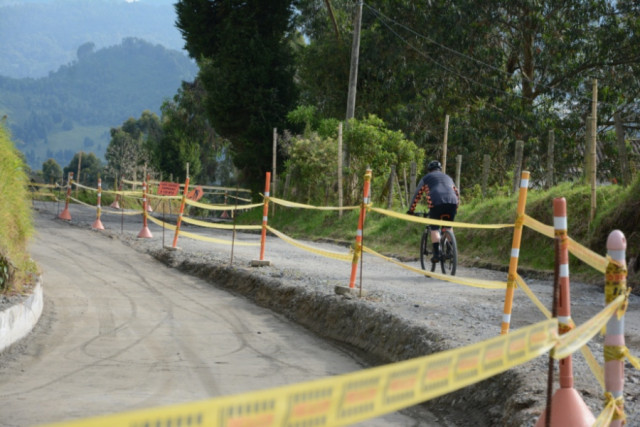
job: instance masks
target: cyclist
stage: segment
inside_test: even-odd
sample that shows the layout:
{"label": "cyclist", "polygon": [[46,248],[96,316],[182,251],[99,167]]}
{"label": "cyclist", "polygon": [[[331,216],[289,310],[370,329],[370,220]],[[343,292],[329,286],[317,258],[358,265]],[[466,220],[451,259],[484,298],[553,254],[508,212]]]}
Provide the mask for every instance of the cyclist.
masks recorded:
{"label": "cyclist", "polygon": [[[407,214],[413,215],[417,205],[423,197],[426,198],[429,209],[429,218],[433,219],[454,221],[459,203],[459,192],[450,176],[442,172],[442,166],[439,161],[435,160],[429,163],[427,168],[428,172],[420,181],[414,194]],[[440,262],[440,250],[439,246],[440,234],[440,226],[434,225],[429,225],[434,256],[431,261],[434,263]]]}

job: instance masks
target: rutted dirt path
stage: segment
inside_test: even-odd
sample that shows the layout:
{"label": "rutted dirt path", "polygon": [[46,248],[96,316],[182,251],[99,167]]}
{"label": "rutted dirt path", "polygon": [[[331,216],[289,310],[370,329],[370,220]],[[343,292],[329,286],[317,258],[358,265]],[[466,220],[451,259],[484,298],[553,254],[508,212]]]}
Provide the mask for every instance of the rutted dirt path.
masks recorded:
{"label": "rutted dirt path", "polygon": [[[33,333],[0,356],[0,426],[26,426],[204,399],[294,383],[363,369],[363,365],[344,349],[331,345],[274,312],[255,305],[241,297],[216,288],[207,282],[162,265],[149,256],[135,251],[116,240],[54,220],[46,213],[37,217],[37,236],[30,251],[43,271],[45,310]],[[423,411],[418,417],[395,413],[366,423],[373,426],[419,426],[438,425],[437,419]]]}

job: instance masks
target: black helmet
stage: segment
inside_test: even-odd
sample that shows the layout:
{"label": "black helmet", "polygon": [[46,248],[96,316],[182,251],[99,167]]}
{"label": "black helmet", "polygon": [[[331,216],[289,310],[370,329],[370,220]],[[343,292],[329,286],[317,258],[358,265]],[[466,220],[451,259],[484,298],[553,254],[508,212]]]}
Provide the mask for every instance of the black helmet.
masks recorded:
{"label": "black helmet", "polygon": [[439,161],[435,160],[432,160],[428,165],[427,170],[430,172],[436,170],[442,170],[442,165]]}

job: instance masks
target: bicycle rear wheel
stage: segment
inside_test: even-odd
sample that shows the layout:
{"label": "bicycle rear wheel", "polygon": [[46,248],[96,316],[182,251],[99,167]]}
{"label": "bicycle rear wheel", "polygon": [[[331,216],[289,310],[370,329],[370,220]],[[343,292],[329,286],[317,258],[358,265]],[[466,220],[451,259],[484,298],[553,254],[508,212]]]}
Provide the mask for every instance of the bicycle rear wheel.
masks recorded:
{"label": "bicycle rear wheel", "polygon": [[455,275],[457,267],[457,245],[455,236],[449,228],[445,230],[442,230],[440,242],[440,248],[441,252],[440,259],[441,269],[443,274]]}
{"label": "bicycle rear wheel", "polygon": [[430,255],[429,248],[430,243],[431,245],[430,235],[430,231],[426,228],[422,235],[420,246],[420,258],[421,266],[423,270],[427,270],[427,266],[431,263],[430,271],[433,272],[435,271],[436,264],[431,262],[429,255]]}

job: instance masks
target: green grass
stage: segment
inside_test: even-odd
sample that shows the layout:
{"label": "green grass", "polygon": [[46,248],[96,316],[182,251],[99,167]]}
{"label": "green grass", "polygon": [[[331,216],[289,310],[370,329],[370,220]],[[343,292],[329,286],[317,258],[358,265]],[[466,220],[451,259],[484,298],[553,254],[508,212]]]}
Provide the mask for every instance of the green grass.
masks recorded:
{"label": "green grass", "polygon": [[27,188],[27,178],[24,165],[15,148],[6,129],[0,123],[0,193],[2,197],[2,203],[0,203],[0,292],[7,293],[14,293],[21,292],[25,284],[32,283],[32,275],[37,272],[35,264],[31,259],[27,250],[27,243],[34,230],[31,209],[31,203]]}
{"label": "green grass", "polygon": [[[620,186],[602,186],[597,189],[597,211],[595,219],[590,223],[590,187],[581,184],[564,183],[547,190],[529,189],[525,213],[547,225],[553,226],[553,198],[563,197],[567,200],[568,232],[572,238],[602,255],[606,255],[606,238],[613,229],[621,229],[628,238],[634,237],[636,242],[629,243],[628,254],[636,257],[640,251],[640,227],[637,220],[640,209],[640,176],[631,187],[624,188]],[[333,240],[354,246],[359,211],[345,212],[340,219],[338,212],[287,208],[277,205],[275,215],[270,208],[268,220],[269,225],[295,238],[305,238],[313,240]],[[381,253],[404,259],[417,259],[420,237],[424,227],[419,224],[407,222],[368,211],[363,235],[365,245]],[[460,262],[467,265],[492,266],[507,269],[509,261],[513,236],[513,227],[502,229],[475,229],[459,228],[455,230],[459,248]],[[456,221],[478,224],[513,224],[516,217],[517,195],[490,198],[486,200],[477,199],[461,204]],[[552,273],[554,260],[553,240],[526,227],[523,231],[519,261],[520,268]],[[570,261],[572,277],[595,282],[602,282],[602,275],[572,256]],[[239,216],[238,222],[260,224],[262,217],[262,207]],[[395,211],[404,212],[400,206]]]}

